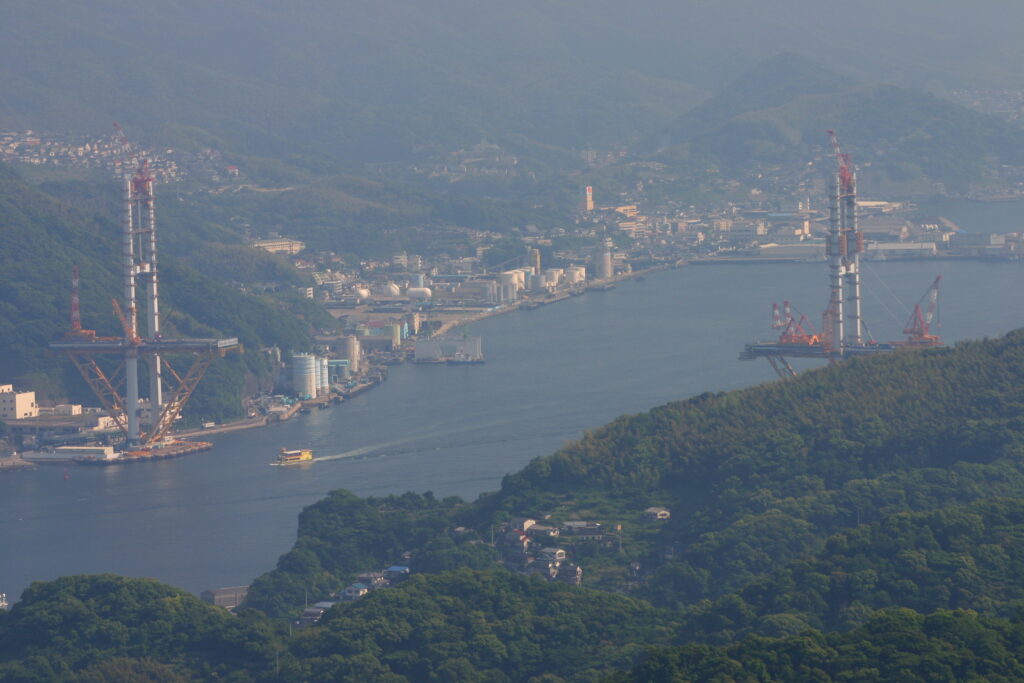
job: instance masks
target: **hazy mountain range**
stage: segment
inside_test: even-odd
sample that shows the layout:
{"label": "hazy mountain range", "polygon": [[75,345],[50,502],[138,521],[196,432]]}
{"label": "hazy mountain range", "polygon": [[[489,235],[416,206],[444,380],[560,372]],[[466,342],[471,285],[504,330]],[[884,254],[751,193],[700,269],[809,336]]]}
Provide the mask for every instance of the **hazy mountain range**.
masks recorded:
{"label": "hazy mountain range", "polygon": [[539,155],[588,146],[611,147],[651,133],[722,88],[753,65],[780,52],[798,52],[866,83],[886,82],[940,91],[974,85],[1021,86],[1023,5],[999,0],[977,8],[944,0],[871,1],[833,6],[802,0],[782,0],[767,6],[752,0],[649,0],[631,4],[602,0],[535,0],[515,4],[450,0],[426,4],[400,0],[284,3],[244,0],[176,0],[155,4],[108,0],[85,3],[15,0],[0,5],[0,121],[6,125],[56,130],[106,131],[115,119],[140,136],[174,145],[209,146],[282,159],[311,156],[336,162],[405,159],[417,151],[456,148],[488,137],[520,153]]}

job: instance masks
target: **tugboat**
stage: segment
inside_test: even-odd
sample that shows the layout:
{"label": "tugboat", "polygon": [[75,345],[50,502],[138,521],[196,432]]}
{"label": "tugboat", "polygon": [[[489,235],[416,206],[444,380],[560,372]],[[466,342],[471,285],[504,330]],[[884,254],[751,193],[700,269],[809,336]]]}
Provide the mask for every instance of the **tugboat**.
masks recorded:
{"label": "tugboat", "polygon": [[284,466],[307,463],[311,463],[313,459],[312,449],[304,449],[290,450],[282,448],[276,462],[271,465]]}

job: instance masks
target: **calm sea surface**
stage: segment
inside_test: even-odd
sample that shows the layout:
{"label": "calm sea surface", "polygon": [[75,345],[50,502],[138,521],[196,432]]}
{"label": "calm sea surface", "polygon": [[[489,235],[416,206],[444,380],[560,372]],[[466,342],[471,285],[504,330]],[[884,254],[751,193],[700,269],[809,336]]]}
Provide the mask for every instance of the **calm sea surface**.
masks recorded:
{"label": "calm sea surface", "polygon": [[[272,427],[214,436],[215,448],[209,452],[158,463],[93,468],[72,467],[67,481],[60,466],[0,476],[0,590],[15,598],[31,581],[78,573],[110,572],[155,578],[196,592],[212,587],[244,584],[270,568],[295,539],[298,512],[333,489],[346,488],[362,495],[382,495],[410,490],[470,498],[499,486],[502,476],[621,414],[632,413],[710,390],[728,390],[770,380],[775,377],[765,362],[738,362],[737,355],[745,342],[770,338],[770,303],[788,299],[817,323],[827,298],[825,264],[687,267],[531,311],[516,312],[477,323],[469,332],[484,336],[485,366],[395,366],[386,384],[345,404]],[[944,274],[941,299],[942,334],[947,341],[999,335],[1024,324],[1024,266],[961,262],[873,263],[864,272],[865,316],[877,340],[897,339],[910,309],[938,273]],[[268,466],[281,447],[312,447],[317,456],[340,456],[308,467],[282,468]]]}

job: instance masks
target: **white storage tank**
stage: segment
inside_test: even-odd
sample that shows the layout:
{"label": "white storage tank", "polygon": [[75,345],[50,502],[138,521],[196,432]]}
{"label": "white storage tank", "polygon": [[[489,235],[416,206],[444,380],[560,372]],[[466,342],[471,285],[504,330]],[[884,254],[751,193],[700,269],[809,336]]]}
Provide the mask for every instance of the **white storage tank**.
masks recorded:
{"label": "white storage tank", "polygon": [[359,288],[355,290],[355,294],[358,298],[363,300],[371,298],[371,291],[366,288]]}
{"label": "white storage tank", "polygon": [[317,392],[317,383],[318,365],[314,356],[302,353],[293,355],[292,359],[293,371],[293,388],[297,396],[302,397],[315,397]]}
{"label": "white storage tank", "polygon": [[547,285],[546,279],[544,273],[541,273],[534,276],[531,283],[533,291],[540,292],[546,289]]}
{"label": "white storage tank", "polygon": [[545,270],[545,277],[548,284],[556,287],[561,281],[564,273],[563,269],[557,268],[550,268]]}
{"label": "white storage tank", "polygon": [[320,367],[320,380],[319,388],[321,393],[328,394],[330,391],[330,373],[329,362],[326,356],[318,359]]}
{"label": "white storage tank", "polygon": [[385,296],[394,297],[400,297],[401,291],[398,285],[393,282],[386,284],[383,290]]}
{"label": "white storage tank", "polygon": [[407,290],[406,294],[410,299],[423,300],[432,299],[432,289],[425,287],[411,287]]}
{"label": "white storage tank", "polygon": [[346,354],[349,361],[349,369],[352,374],[358,374],[360,370],[360,342],[356,336],[351,335],[346,338]]}
{"label": "white storage tank", "polygon": [[586,269],[582,266],[572,266],[567,269],[566,276],[567,279],[570,284],[576,284],[584,282],[586,278]]}
{"label": "white storage tank", "polygon": [[511,271],[507,271],[500,274],[499,285],[499,301],[504,302],[516,301],[517,285],[517,277],[515,272]]}

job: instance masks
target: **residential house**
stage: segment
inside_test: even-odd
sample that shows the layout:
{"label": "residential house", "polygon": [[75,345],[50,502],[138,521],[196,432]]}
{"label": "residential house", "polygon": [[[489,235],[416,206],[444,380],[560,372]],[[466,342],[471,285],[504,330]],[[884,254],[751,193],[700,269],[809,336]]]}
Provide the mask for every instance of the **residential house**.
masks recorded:
{"label": "residential house", "polygon": [[669,519],[671,514],[667,508],[661,507],[649,507],[644,512],[644,518],[649,521],[660,521]]}

